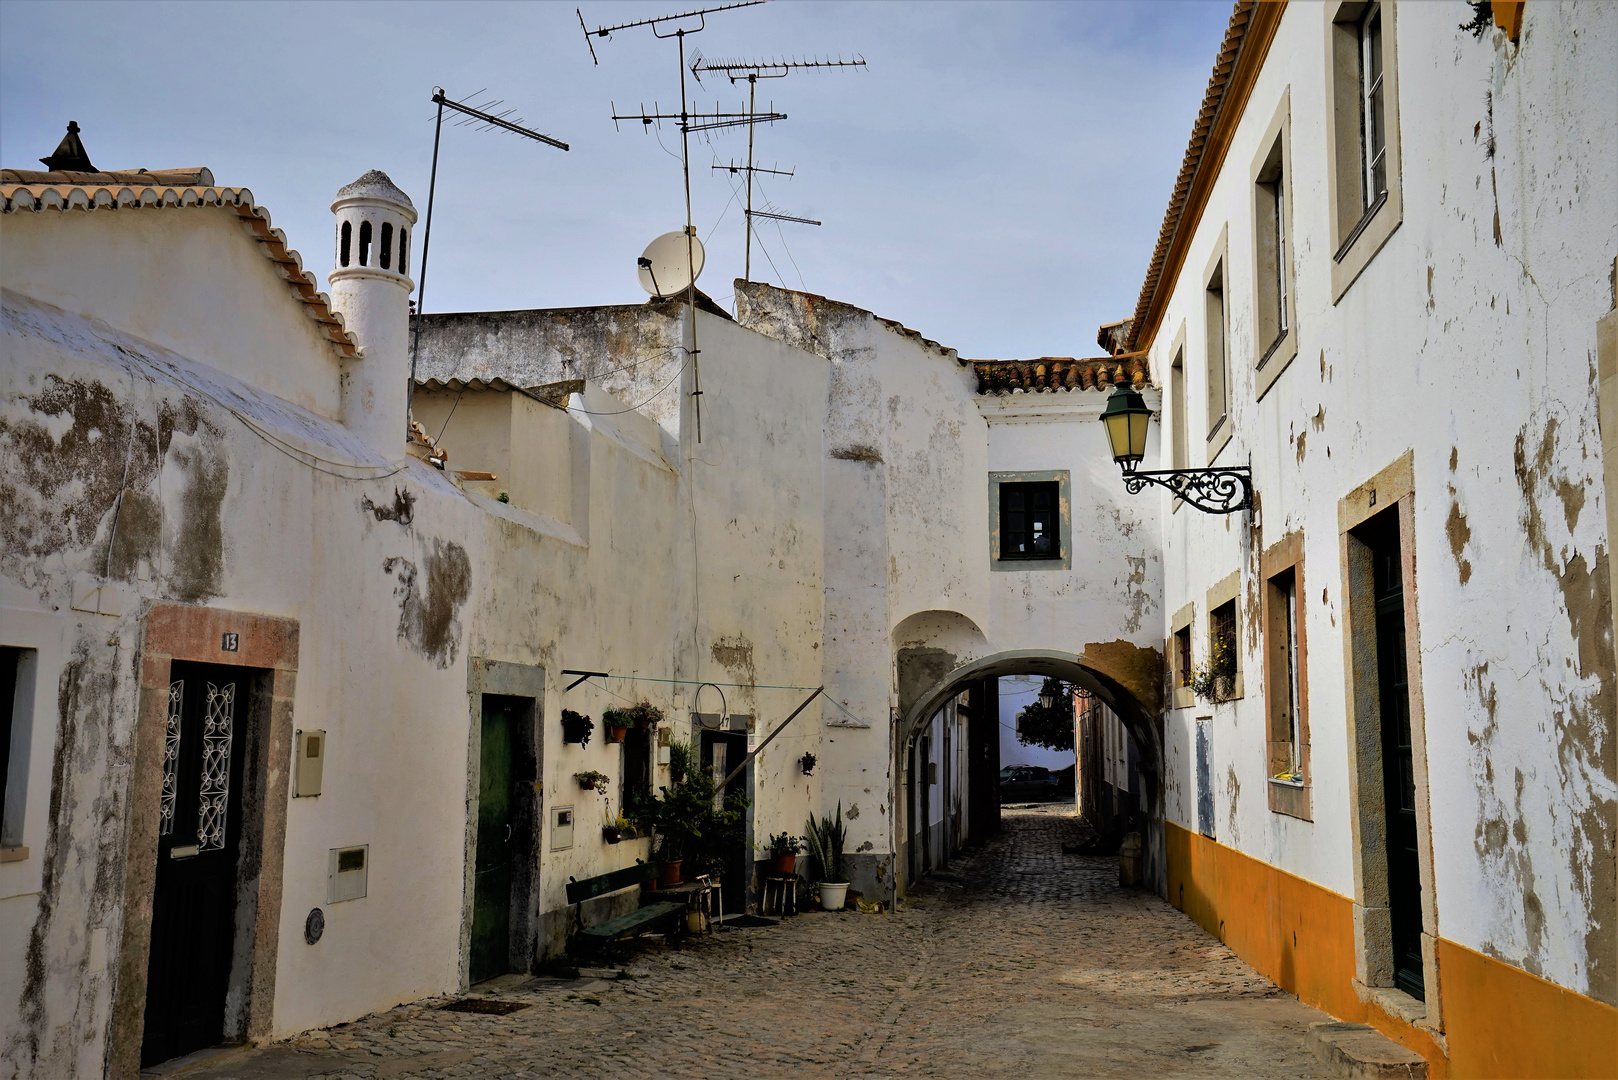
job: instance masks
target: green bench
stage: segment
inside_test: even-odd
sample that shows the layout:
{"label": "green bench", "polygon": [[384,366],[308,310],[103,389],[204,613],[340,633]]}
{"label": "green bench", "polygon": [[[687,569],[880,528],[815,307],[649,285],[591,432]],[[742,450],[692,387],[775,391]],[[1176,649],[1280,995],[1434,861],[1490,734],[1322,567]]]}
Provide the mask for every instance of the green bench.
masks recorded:
{"label": "green bench", "polygon": [[567,902],[575,907],[575,944],[588,951],[603,949],[619,939],[630,936],[682,917],[688,908],[683,902],[661,902],[645,905],[621,916],[593,926],[585,926],[582,919],[582,903],[587,900],[633,886],[637,887],[657,877],[656,866],[638,861],[635,865],[580,881],[570,877],[566,887]]}

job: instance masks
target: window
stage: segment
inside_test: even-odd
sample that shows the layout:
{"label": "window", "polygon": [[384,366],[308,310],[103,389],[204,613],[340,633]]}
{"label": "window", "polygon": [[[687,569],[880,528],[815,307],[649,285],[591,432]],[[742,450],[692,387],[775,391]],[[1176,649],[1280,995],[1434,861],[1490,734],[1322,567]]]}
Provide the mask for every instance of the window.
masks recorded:
{"label": "window", "polygon": [[1190,627],[1186,626],[1175,633],[1175,653],[1177,661],[1177,678],[1176,685],[1182,687],[1190,685],[1193,665]]}
{"label": "window", "polygon": [[1238,649],[1236,628],[1237,624],[1235,600],[1231,600],[1211,610],[1209,624],[1209,664],[1215,677],[1214,692],[1218,700],[1229,700],[1240,696],[1236,683]]}
{"label": "window", "polygon": [[372,224],[368,221],[362,221],[360,228],[359,251],[359,266],[369,266],[372,242]]}
{"label": "window", "polygon": [[1345,292],[1403,218],[1400,179],[1396,54],[1394,46],[1395,10],[1394,0],[1352,0],[1338,5],[1329,27],[1330,94],[1328,150],[1331,180],[1334,303]]}
{"label": "window", "polygon": [[1379,3],[1369,4],[1358,22],[1361,149],[1363,168],[1362,209],[1368,210],[1386,195],[1385,80],[1384,76],[1381,8]]}
{"label": "window", "polygon": [[391,254],[393,227],[391,223],[384,222],[381,231],[381,247],[379,264],[382,269],[389,269],[391,262]]}
{"label": "window", "polygon": [[1057,570],[1070,568],[1072,556],[1070,516],[1070,473],[1064,470],[989,473],[990,549],[991,569],[997,571]]}
{"label": "window", "polygon": [[31,706],[31,694],[24,691],[32,688],[23,685],[25,649],[0,646],[0,737],[0,782],[3,786],[3,823],[0,827],[0,847],[20,850],[22,842],[22,823],[26,774],[26,739],[30,726],[30,717],[22,715],[25,708]]}
{"label": "window", "polygon": [[1269,809],[1274,812],[1310,821],[1308,696],[1301,533],[1289,533],[1261,555],[1261,573],[1265,583],[1263,609],[1265,694],[1267,723]]}
{"label": "window", "polygon": [[1171,459],[1173,469],[1185,469],[1189,467],[1189,461],[1186,410],[1187,395],[1185,381],[1184,351],[1182,346],[1175,354],[1171,367],[1171,406],[1173,417]]}
{"label": "window", "polygon": [[1001,508],[1001,559],[1048,559],[1061,557],[1060,533],[1058,519],[1059,485],[1053,481],[1032,483],[1007,483],[1000,486]]}
{"label": "window", "polygon": [[648,730],[630,728],[622,745],[620,807],[628,818],[635,819],[644,815],[653,794],[652,759],[652,740],[656,738],[656,729],[654,725]]}
{"label": "window", "polygon": [[1194,614],[1194,604],[1188,603],[1177,611],[1170,622],[1171,634],[1168,644],[1169,683],[1169,708],[1176,709],[1191,707],[1195,702],[1195,695],[1191,685],[1194,673],[1194,659],[1192,645],[1192,625]]}
{"label": "window", "polygon": [[1214,266],[1205,286],[1205,328],[1207,411],[1207,460],[1210,465],[1230,438],[1229,409],[1229,393],[1226,358],[1227,327],[1224,282],[1224,262],[1222,258]]}
{"label": "window", "polygon": [[1294,249],[1290,156],[1290,86],[1281,96],[1274,116],[1260,143],[1261,150],[1251,167],[1252,184],[1254,333],[1252,337],[1255,400],[1260,400],[1297,354]]}
{"label": "window", "polygon": [[345,221],[340,224],[339,258],[339,266],[344,267],[350,266],[350,256],[352,231],[350,222]]}
{"label": "window", "polygon": [[407,275],[409,271],[408,252],[408,241],[407,230],[401,226],[398,235],[399,240],[398,255],[398,272],[402,275]]}

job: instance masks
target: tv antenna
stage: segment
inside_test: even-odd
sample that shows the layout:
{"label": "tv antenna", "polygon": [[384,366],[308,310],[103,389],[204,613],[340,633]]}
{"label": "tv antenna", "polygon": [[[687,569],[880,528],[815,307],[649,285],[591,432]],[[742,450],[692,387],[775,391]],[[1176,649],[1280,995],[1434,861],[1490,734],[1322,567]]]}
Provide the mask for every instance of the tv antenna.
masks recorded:
{"label": "tv antenna", "polygon": [[[681,158],[685,205],[686,267],[696,267],[695,232],[692,220],[689,156],[689,137],[692,132],[742,125],[750,126],[764,120],[785,119],[785,114],[721,113],[716,105],[713,115],[692,114],[688,103],[684,37],[706,29],[706,14],[760,5],[767,0],[740,0],[732,3],[610,26],[600,26],[592,32],[583,21],[582,10],[575,8],[592,60],[599,65],[590,36],[609,39],[614,32],[648,26],[657,38],[674,38],[677,42],[681,97],[679,114],[662,114],[655,103],[651,114],[642,107],[640,114],[620,116],[613,104],[614,125],[623,120],[640,120],[644,130],[665,120],[676,121],[681,133]],[[695,300],[695,274],[690,274],[686,283],[688,355],[692,370],[692,392],[697,442],[702,442],[700,399],[702,395],[696,338]],[[698,20],[697,26],[677,25],[692,19]]]}
{"label": "tv antenna", "polygon": [[[866,60],[857,55],[851,60],[838,59],[740,60],[707,60],[699,56],[691,66],[692,76],[700,82],[702,72],[723,74],[734,84],[744,78],[749,83],[749,112],[756,110],[756,90],[759,79],[783,78],[793,70],[816,68],[866,68]],[[792,176],[790,171],[783,173],[777,169],[763,169],[755,165],[753,128],[749,127],[747,165],[738,167],[733,164],[727,169],[732,173],[745,170],[746,182],[744,261],[744,278],[750,281],[750,253],[754,217],[817,225],[822,223],[814,220],[753,209],[753,176],[757,173]]]}
{"label": "tv antenna", "polygon": [[497,113],[492,111],[504,104],[503,99],[485,99],[474,104],[468,103],[487,92],[486,87],[468,96],[468,102],[449,99],[444,89],[435,85],[431,99],[437,106],[427,214],[423,234],[421,266],[412,328],[410,380],[407,396],[407,418],[413,402],[419,347],[420,320],[424,310],[424,298],[436,186],[436,175],[445,107],[464,116],[455,126],[471,126],[480,131],[503,130],[567,151],[571,150],[568,144],[524,126],[522,117],[511,118],[516,109],[509,107]]}

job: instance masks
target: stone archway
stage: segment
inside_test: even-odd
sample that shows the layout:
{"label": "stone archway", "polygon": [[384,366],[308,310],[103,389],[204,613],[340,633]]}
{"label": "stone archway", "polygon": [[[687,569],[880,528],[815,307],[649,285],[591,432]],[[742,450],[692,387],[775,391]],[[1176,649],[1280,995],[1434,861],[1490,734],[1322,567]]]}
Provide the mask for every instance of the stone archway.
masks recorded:
{"label": "stone archway", "polygon": [[[1031,674],[1060,679],[1084,688],[1113,710],[1136,741],[1146,801],[1146,827],[1142,834],[1144,883],[1162,896],[1166,889],[1166,855],[1163,826],[1164,780],[1161,696],[1162,658],[1157,651],[1121,641],[1089,645],[1084,653],[1039,649],[1004,650],[959,663],[937,676],[926,689],[912,693],[894,729],[895,794],[892,803],[900,817],[895,823],[897,835],[903,836],[910,823],[902,817],[908,804],[907,749],[913,737],[945,703],[975,681],[1006,675]],[[907,882],[907,868],[898,860],[899,883]]]}

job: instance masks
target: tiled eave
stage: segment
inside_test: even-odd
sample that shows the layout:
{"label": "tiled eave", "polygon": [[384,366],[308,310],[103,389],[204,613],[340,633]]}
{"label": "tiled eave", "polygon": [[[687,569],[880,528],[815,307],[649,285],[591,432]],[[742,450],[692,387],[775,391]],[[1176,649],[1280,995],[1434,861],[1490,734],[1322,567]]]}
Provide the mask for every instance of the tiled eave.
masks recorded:
{"label": "tiled eave", "polygon": [[1148,386],[1150,374],[1145,353],[1137,353],[1108,357],[1078,359],[1059,357],[1046,357],[1024,361],[969,360],[977,376],[979,394],[1004,394],[1019,391],[1030,393],[1079,390],[1109,390],[1121,378],[1137,390]]}
{"label": "tiled eave", "polygon": [[[331,309],[329,297],[318,290],[315,274],[304,270],[299,254],[288,246],[285,233],[272,227],[268,210],[255,204],[250,189],[213,186],[194,186],[130,183],[78,183],[66,179],[45,183],[0,183],[0,213],[60,211],[129,210],[214,206],[232,209],[256,239],[264,256],[270,260],[306,313],[340,357],[357,358],[357,341],[345,328],[341,315]],[[67,178],[79,176],[118,176],[122,174],[69,174],[57,174]],[[162,173],[144,175],[160,177]]]}
{"label": "tiled eave", "polygon": [[1162,321],[1166,304],[1242,114],[1287,5],[1285,0],[1237,0],[1202,100],[1131,321],[1128,347],[1135,351],[1149,348]]}

